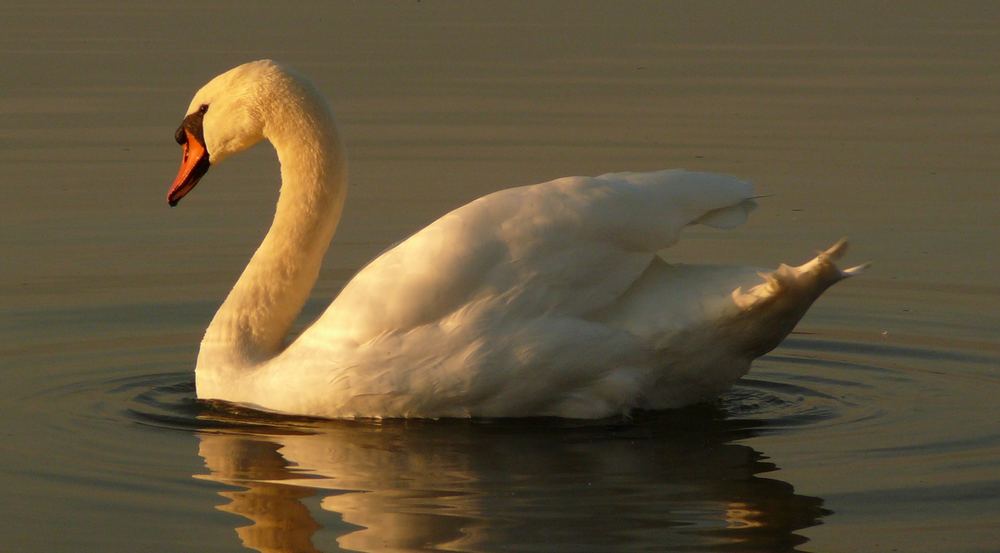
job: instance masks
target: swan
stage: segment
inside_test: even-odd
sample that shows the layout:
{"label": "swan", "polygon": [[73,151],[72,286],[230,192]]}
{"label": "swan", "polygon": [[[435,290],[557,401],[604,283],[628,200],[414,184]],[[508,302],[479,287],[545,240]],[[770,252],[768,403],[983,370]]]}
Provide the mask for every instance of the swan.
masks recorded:
{"label": "swan", "polygon": [[245,63],[215,77],[196,93],[175,136],[183,151],[181,166],[166,198],[175,207],[213,166],[263,140],[271,141],[279,159],[282,182],[274,218],[267,234],[210,323],[201,342],[195,370],[197,397],[208,400],[221,400],[271,412],[327,418],[390,417],[541,417],[594,418],[624,415],[635,409],[666,409],[704,401],[724,391],[749,370],[751,361],[776,347],[826,288],[864,268],[839,269],[835,262],[847,248],[843,240],[801,266],[762,272],[756,268],[670,264],[658,255],[690,224],[729,229],[743,223],[756,204],[752,185],[732,176],[677,170],[611,173],[595,177],[571,177],[494,192],[452,211],[374,259],[346,284],[321,316],[292,341],[287,335],[316,281],[323,258],[341,216],[347,190],[346,159],[332,113],[323,95],[301,74],[269,59]]}

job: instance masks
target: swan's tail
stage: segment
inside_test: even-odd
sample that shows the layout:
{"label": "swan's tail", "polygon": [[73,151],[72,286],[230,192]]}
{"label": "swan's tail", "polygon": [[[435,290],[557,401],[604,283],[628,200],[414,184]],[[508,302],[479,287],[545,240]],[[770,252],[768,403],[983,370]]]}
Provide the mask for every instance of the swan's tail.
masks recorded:
{"label": "swan's tail", "polygon": [[828,271],[836,271],[836,276],[840,276],[834,282],[863,273],[872,264],[868,262],[845,269],[839,269],[835,262],[841,258],[848,249],[848,242],[846,238],[842,238],[825,251],[817,252],[817,256],[813,260],[793,269],[801,273],[808,271],[815,271],[819,272]]}
{"label": "swan's tail", "polygon": [[783,263],[775,271],[758,273],[765,282],[746,291],[738,288],[733,294],[733,298],[740,307],[747,309],[757,307],[761,302],[776,301],[779,297],[788,295],[796,297],[801,302],[804,298],[809,304],[829,287],[842,280],[862,273],[872,264],[866,263],[844,269],[839,268],[836,262],[847,252],[848,242],[843,238],[825,250],[817,252],[816,257],[801,265],[793,267]]}
{"label": "swan's tail", "polygon": [[824,251],[820,251],[812,260],[795,267],[783,264],[771,272],[759,273],[764,282],[745,291],[741,288],[733,291],[732,298],[742,313],[736,318],[749,329],[745,334],[754,338],[746,341],[753,356],[759,356],[773,348],[788,334],[814,301],[828,288],[839,281],[861,274],[871,263],[866,263],[845,269],[839,268],[836,263],[846,252],[848,244],[847,239],[842,239]]}

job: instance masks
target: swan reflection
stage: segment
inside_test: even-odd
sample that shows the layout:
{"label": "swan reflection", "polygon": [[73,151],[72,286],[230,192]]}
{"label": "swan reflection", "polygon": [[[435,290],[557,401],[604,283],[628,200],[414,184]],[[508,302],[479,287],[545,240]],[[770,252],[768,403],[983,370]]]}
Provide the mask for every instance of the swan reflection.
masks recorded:
{"label": "swan reflection", "polygon": [[757,475],[776,469],[757,450],[730,441],[741,436],[731,423],[695,411],[695,423],[674,424],[693,415],[690,409],[683,414],[653,415],[625,424],[577,424],[553,421],[481,422],[456,421],[361,423],[308,423],[279,427],[224,427],[221,432],[199,433],[200,449],[209,474],[196,476],[239,488],[218,493],[228,501],[217,508],[253,521],[235,531],[245,547],[265,552],[310,552],[343,549],[362,551],[441,550],[494,550],[499,549],[596,551],[677,548],[703,550],[746,546],[788,552],[806,540],[794,532],[818,524],[825,512],[820,499],[795,494],[791,484]]}

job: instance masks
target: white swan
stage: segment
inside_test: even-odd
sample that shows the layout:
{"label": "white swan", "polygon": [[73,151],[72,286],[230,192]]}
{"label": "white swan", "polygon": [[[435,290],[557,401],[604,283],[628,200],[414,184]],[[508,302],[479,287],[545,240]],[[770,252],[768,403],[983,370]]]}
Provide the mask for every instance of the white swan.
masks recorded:
{"label": "white swan", "polygon": [[749,370],[750,361],[777,346],[826,287],[862,269],[839,270],[833,262],[846,248],[843,241],[802,266],[761,274],[755,268],[670,265],[656,254],[676,241],[683,227],[696,223],[726,228],[741,224],[754,206],[752,185],[728,176],[672,170],[569,178],[492,193],[451,212],[372,261],[346,285],[322,316],[289,344],[285,338],[312,287],[343,208],[346,191],[345,161],[331,112],[321,94],[304,78],[273,61],[247,62],[217,77],[197,92],[175,137],[185,151],[180,171],[167,196],[174,206],[214,164],[267,138],[277,151],[283,181],[272,227],[206,331],[196,365],[197,397],[224,400],[276,412],[332,418],[383,417],[550,416],[596,418],[625,413],[634,408],[670,408],[705,400],[724,390]]}

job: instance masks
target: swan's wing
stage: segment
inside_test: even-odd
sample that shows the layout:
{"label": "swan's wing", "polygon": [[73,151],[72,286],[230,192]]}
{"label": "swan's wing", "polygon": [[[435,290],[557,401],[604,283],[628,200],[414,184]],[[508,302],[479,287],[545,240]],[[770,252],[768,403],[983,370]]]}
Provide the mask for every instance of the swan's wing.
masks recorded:
{"label": "swan's wing", "polygon": [[696,223],[728,228],[742,223],[754,205],[752,185],[731,176],[672,170],[646,173],[616,173],[593,177],[568,177],[536,185],[504,190],[478,199],[451,212],[375,259],[350,281],[320,319],[299,338],[315,346],[335,340],[361,344],[386,334],[407,332],[422,325],[441,322],[459,310],[487,305],[511,318],[529,318],[552,313],[580,317],[615,300],[639,278],[657,251],[674,244],[684,226]]}

